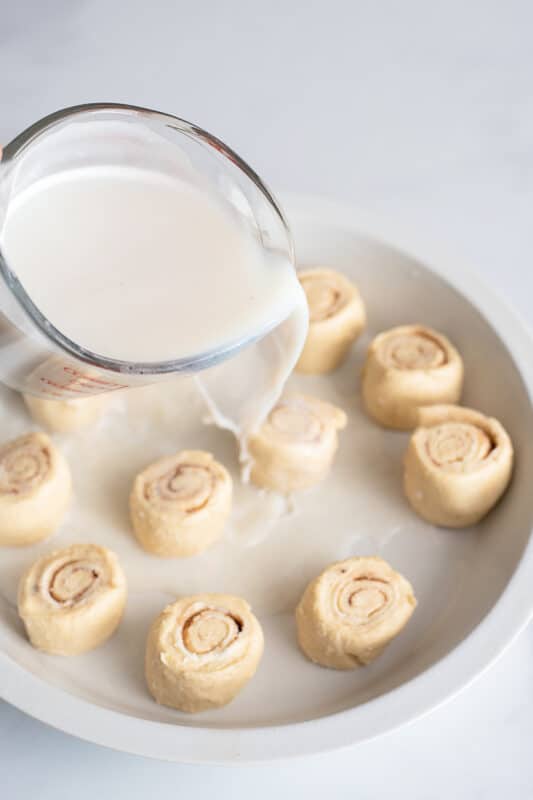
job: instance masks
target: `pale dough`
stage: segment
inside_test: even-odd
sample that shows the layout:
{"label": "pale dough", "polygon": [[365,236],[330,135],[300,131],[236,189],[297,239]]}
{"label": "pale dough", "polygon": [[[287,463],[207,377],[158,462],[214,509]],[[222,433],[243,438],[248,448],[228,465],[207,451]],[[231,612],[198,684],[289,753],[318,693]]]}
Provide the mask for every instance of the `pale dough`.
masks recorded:
{"label": "pale dough", "polygon": [[462,392],[464,367],[461,357],[456,349],[445,336],[427,327],[420,325],[405,325],[380,333],[370,345],[362,375],[362,396],[368,414],[385,427],[408,430],[416,427],[418,408],[427,405],[458,402]]}
{"label": "pale dough", "polygon": [[308,658],[319,665],[336,669],[349,670],[369,663],[381,654],[385,647],[406,625],[417,605],[412,587],[408,581],[380,557],[355,557],[330,565],[308,585],[296,610],[297,635],[301,649]]}
{"label": "pale dough", "polygon": [[75,655],[91,650],[100,645],[112,635],[120,622],[126,601],[126,580],[115,554],[103,547],[89,544],[78,544],[44,556],[34,563],[21,579],[19,587],[18,608],[29,638],[33,646],[48,653],[63,655]]}
{"label": "pale dough", "polygon": [[366,313],[364,304],[356,286],[340,273],[331,269],[311,269],[299,271],[298,276],[306,294],[309,310],[309,328],[305,344],[296,368],[299,372],[313,374],[329,372],[337,368],[345,359],[352,345],[364,329],[366,322]]}
{"label": "pale dough", "polygon": [[419,410],[419,426],[412,435],[404,460],[404,485],[405,493],[413,509],[428,522],[447,527],[459,528],[474,524],[483,518],[499,499],[509,484],[513,462],[513,448],[509,436],[498,421],[473,410],[456,406],[432,406]]}
{"label": "pale dough", "polygon": [[72,485],[70,471],[66,460],[45,433],[30,433],[4,444],[0,449],[0,546],[25,546],[44,539],[51,535],[63,520],[70,501]]}
{"label": "pale dough", "polygon": [[231,701],[255,673],[263,652],[263,633],[259,623],[244,600],[226,594],[203,594],[183,598],[168,606],[155,620],[150,630],[146,646],[145,671],[148,688],[157,702],[190,713],[223,706]]}
{"label": "pale dough", "polygon": [[26,394],[22,395],[33,419],[39,424],[53,432],[64,433],[70,433],[87,428],[98,420],[109,406],[111,401],[110,395],[109,393],[76,399],[60,400],[38,397]]}
{"label": "pale dough", "polygon": [[176,455],[160,459],[148,467],[135,478],[130,498],[130,513],[135,536],[146,551],[165,557],[188,557],[203,551],[219,539],[222,534],[232,506],[232,479],[225,467],[214,459],[211,454],[203,451],[182,451]]}
{"label": "pale dough", "polygon": [[293,491],[307,488],[324,479],[330,470],[338,445],[338,431],[345,427],[347,422],[346,414],[340,409],[331,404],[303,394],[288,394],[273,408],[263,425],[248,441],[248,450],[252,460],[251,479],[258,486],[287,494]]}

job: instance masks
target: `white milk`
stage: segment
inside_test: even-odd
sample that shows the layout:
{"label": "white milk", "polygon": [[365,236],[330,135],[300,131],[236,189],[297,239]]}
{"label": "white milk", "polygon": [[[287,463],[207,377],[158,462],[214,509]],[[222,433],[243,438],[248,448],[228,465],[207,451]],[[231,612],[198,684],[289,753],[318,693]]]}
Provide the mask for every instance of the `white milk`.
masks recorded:
{"label": "white milk", "polygon": [[251,234],[207,193],[176,179],[139,169],[119,167],[91,167],[63,173],[40,181],[18,195],[10,205],[3,235],[3,247],[8,261],[38,308],[61,332],[86,349],[111,358],[137,362],[153,362],[193,356],[254,335],[287,317],[295,305],[295,275],[289,264],[269,259]]}
{"label": "white milk", "polygon": [[210,195],[178,179],[145,170],[126,167],[86,167],[42,179],[11,200],[2,234],[2,248],[9,264],[38,308],[60,332],[90,351],[106,357],[134,362],[158,362],[198,355],[256,337],[271,329],[276,329],[256,345],[202,377],[203,390],[216,422],[240,435],[260,422],[277,398],[299,355],[306,334],[307,316],[304,296],[291,263],[268,255],[242,223]]}

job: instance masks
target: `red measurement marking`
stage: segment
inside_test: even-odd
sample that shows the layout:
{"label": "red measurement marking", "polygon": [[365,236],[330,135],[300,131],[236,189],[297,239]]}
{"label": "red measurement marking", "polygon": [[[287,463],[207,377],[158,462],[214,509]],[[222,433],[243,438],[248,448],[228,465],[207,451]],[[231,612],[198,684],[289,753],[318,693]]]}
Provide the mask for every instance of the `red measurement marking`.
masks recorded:
{"label": "red measurement marking", "polygon": [[[48,388],[50,387],[43,388],[43,392],[54,397],[58,397],[60,398],[64,397],[64,393],[63,392],[53,391],[55,390]],[[44,381],[46,379],[40,379]]]}
{"label": "red measurement marking", "polygon": [[40,381],[63,392],[66,390],[70,392],[76,392],[82,394],[88,394],[83,388],[77,388],[73,385],[69,384],[61,384],[52,380],[47,378],[41,377]]}
{"label": "red measurement marking", "polygon": [[63,369],[66,373],[73,376],[77,379],[86,382],[90,386],[95,385],[93,384],[104,386],[111,390],[126,388],[128,385],[109,381],[103,379],[82,373],[72,367],[65,366]]}
{"label": "red measurement marking", "polygon": [[72,366],[56,363],[50,365],[49,369],[41,368],[43,372],[47,371],[48,375],[34,377],[39,380],[42,393],[59,398],[93,395],[106,391],[116,391],[127,388],[127,384],[111,381],[101,377],[85,373]]}

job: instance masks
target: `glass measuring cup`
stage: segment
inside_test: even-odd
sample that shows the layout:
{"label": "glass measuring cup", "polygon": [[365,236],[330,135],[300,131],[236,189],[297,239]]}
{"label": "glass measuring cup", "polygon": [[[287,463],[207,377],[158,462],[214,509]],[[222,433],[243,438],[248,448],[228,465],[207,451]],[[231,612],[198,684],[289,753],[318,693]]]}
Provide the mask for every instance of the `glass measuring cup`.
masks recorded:
{"label": "glass measuring cup", "polygon": [[134,106],[110,104],[89,104],[69,108],[50,115],[31,126],[5,147],[0,168],[0,381],[20,391],[46,397],[73,398],[152,383],[174,374],[190,374],[204,370],[229,358],[276,327],[283,319],[273,320],[269,327],[252,338],[232,342],[218,349],[174,360],[142,363],[118,360],[86,349],[66,336],[47,319],[32,300],[2,252],[1,235],[10,204],[18,194],[39,180],[63,171],[86,166],[116,166],[141,167],[179,178],[216,194],[218,201],[230,207],[266,251],[274,253],[294,263],[291,236],[281,210],[270,192],[251,168],[221,141],[195,125],[173,116]]}

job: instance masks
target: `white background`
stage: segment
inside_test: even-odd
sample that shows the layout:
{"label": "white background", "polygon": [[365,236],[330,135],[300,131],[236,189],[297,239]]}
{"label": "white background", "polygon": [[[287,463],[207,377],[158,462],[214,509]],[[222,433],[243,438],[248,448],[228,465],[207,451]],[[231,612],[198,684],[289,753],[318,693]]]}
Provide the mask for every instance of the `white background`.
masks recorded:
{"label": "white background", "polygon": [[[60,107],[87,101],[120,101],[150,106],[186,117],[215,132],[245,157],[273,188],[309,191],[348,201],[435,239],[471,263],[529,322],[533,322],[533,3],[515,0],[327,0],[186,0],[0,0],[0,141],[6,141],[37,118]],[[356,749],[270,767],[210,768],[163,764],[107,751],[55,732],[0,702],[0,798],[62,800],[75,792],[78,798],[197,796],[273,798],[277,795],[307,797],[490,800],[503,796],[527,800],[533,796],[533,631],[530,627],[498,663],[454,701],[407,728]]]}

